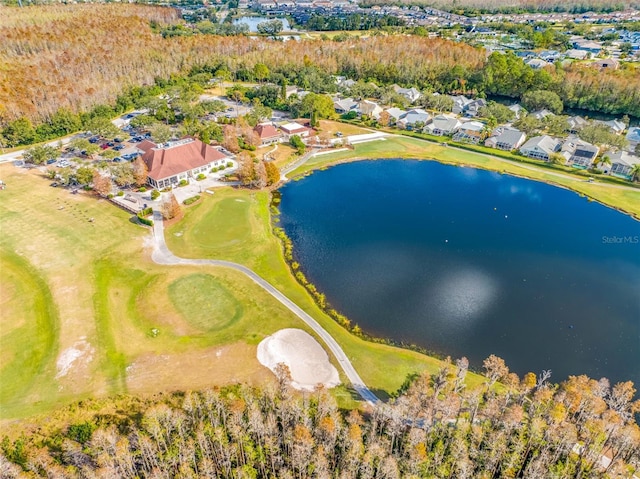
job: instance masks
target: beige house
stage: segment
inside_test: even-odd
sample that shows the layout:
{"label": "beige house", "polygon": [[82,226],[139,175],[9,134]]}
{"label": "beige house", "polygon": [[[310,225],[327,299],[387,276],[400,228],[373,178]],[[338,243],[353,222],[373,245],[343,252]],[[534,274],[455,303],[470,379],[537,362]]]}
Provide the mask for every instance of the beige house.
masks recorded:
{"label": "beige house", "polygon": [[182,180],[187,180],[201,173],[205,174],[214,167],[223,166],[230,158],[219,150],[195,138],[188,137],[180,140],[158,145],[150,141],[145,141],[139,144],[138,148],[143,151],[142,158],[148,169],[147,183],[156,188],[164,188],[177,185]]}

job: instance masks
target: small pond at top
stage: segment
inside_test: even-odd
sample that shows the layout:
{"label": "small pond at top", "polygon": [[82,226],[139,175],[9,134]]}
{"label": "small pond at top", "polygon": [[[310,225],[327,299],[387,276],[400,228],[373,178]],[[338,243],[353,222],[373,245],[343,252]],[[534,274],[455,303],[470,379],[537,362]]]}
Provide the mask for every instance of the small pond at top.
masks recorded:
{"label": "small pond at top", "polygon": [[330,303],[370,334],[416,344],[454,358],[466,356],[477,368],[490,353],[504,358],[510,368],[521,375],[529,371],[552,370],[552,380],[561,381],[569,375],[586,374],[597,379],[604,376],[612,381],[631,380],[640,385],[640,223],[628,216],[564,189],[533,181],[472,168],[450,166],[428,161],[378,160],[338,165],[282,187],[281,223],[294,245],[294,254],[310,281],[325,293]]}
{"label": "small pond at top", "polygon": [[266,17],[258,16],[260,17],[243,17],[233,20],[234,25],[243,24],[247,24],[251,33],[257,33],[257,25],[262,22],[274,20],[280,20],[283,24],[283,31],[287,32],[292,30],[290,24],[286,18]]}

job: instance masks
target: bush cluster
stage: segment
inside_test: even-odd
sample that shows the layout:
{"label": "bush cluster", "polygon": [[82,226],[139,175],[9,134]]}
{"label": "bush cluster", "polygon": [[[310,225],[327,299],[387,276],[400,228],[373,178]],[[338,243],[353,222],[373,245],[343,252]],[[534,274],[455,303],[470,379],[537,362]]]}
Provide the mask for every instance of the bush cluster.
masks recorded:
{"label": "bush cluster", "polygon": [[183,202],[184,205],[188,205],[192,204],[196,202],[200,199],[200,195],[195,195],[195,196],[185,199]]}

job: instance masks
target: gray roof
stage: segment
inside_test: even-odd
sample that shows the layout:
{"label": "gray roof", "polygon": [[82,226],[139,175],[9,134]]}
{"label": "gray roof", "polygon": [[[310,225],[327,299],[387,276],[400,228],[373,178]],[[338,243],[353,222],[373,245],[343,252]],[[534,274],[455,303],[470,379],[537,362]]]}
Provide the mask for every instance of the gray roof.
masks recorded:
{"label": "gray roof", "polygon": [[500,134],[495,137],[496,143],[502,143],[506,144],[515,145],[523,139],[524,133],[516,129],[504,129]]}
{"label": "gray roof", "polygon": [[530,138],[521,148],[521,150],[531,150],[536,148],[541,150],[548,154],[553,153],[557,151],[560,144],[558,140],[547,135]]}
{"label": "gray roof", "polygon": [[628,132],[626,136],[626,139],[631,142],[640,142],[640,127],[631,127]]}
{"label": "gray roof", "polygon": [[582,140],[575,136],[569,136],[565,141],[562,147],[562,152],[567,152],[574,156],[582,158],[588,158],[592,159],[596,157],[599,152],[599,148],[594,145]]}
{"label": "gray roof", "polygon": [[580,128],[588,124],[588,121],[584,118],[580,116],[572,116],[567,119],[568,125],[569,123],[570,128],[575,129]]}
{"label": "gray roof", "polygon": [[443,131],[450,131],[458,127],[460,123],[456,118],[449,117],[442,115],[438,115],[433,118],[433,120],[429,127],[432,130],[436,128]]}
{"label": "gray roof", "polygon": [[346,98],[348,99],[337,100],[339,101],[334,101],[334,108],[336,109],[340,109],[344,111],[349,111],[356,108],[359,104],[351,98]]}
{"label": "gray roof", "polygon": [[402,119],[405,123],[409,124],[413,124],[419,122],[426,123],[430,117],[429,113],[424,110],[420,109],[412,109],[407,112]]}
{"label": "gray roof", "polygon": [[396,121],[404,117],[407,113],[407,111],[401,109],[396,107],[393,107],[386,110],[388,114],[396,120]]}
{"label": "gray roof", "polygon": [[636,164],[640,164],[640,158],[625,151],[618,151],[614,153],[608,153],[609,158],[612,163],[616,163],[624,165],[631,167]]}

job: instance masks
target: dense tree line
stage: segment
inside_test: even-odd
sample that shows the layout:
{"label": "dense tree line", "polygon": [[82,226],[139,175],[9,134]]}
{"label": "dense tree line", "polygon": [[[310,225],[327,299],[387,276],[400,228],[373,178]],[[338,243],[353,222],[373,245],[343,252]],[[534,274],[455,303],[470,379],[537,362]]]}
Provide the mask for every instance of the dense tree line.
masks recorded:
{"label": "dense tree line", "polygon": [[361,0],[360,6],[389,5],[416,5],[435,8],[460,14],[505,13],[552,12],[584,13],[589,12],[607,12],[620,11],[631,8],[638,8],[640,5],[637,0],[621,0],[614,2],[607,2],[603,0],[507,0],[457,0],[453,2],[449,0]]}
{"label": "dense tree line", "polygon": [[[0,138],[3,146],[14,146],[56,137],[84,127],[89,118],[113,115],[141,105],[154,103],[149,99],[185,79],[204,88],[213,76],[229,80],[270,81],[280,86],[295,85],[317,93],[337,91],[332,75],[343,75],[365,83],[372,82],[379,86],[397,84],[417,87],[427,92],[505,95],[518,98],[528,91],[547,90],[557,93],[566,106],[640,116],[640,75],[632,68],[606,72],[581,65],[534,70],[513,54],[493,54],[487,59],[483,51],[465,44],[416,36],[376,36],[365,39],[351,38],[341,42],[320,39],[286,43],[267,39],[256,40],[241,36],[196,35],[164,38],[153,30],[151,23],[171,25],[178,19],[174,9],[133,5],[70,5],[6,10],[0,21]],[[184,101],[182,109],[171,109],[168,104],[154,109],[157,119],[172,122],[177,111],[189,111]]]}
{"label": "dense tree line", "polygon": [[[2,440],[0,459],[2,478],[18,478],[26,470],[34,477],[194,478],[199,477],[240,478],[528,478],[629,478],[640,465],[640,431],[632,416],[640,407],[640,402],[632,400],[635,391],[631,382],[610,386],[606,380],[595,381],[584,376],[572,377],[559,385],[550,385],[546,371],[539,378],[531,372],[521,379],[509,371],[501,359],[491,355],[484,363],[486,384],[471,390],[465,388],[466,359],[446,364],[435,373],[409,377],[396,399],[367,408],[364,412],[340,410],[331,395],[324,390],[303,394],[290,390],[288,370],[284,365],[277,371],[278,386],[268,386],[261,390],[238,385],[219,391],[190,392],[163,396],[151,402],[134,399],[109,407],[74,406],[75,414],[62,414],[63,418],[82,417],[69,423],[43,424],[28,436]],[[612,461],[606,466],[600,461],[604,453]]]}
{"label": "dense tree line", "polygon": [[358,14],[330,15],[314,14],[301,24],[306,30],[323,31],[336,31],[345,30],[349,31],[362,30],[367,30],[389,26],[394,27],[404,26],[406,22],[402,19],[398,17],[390,15],[368,15]]}

